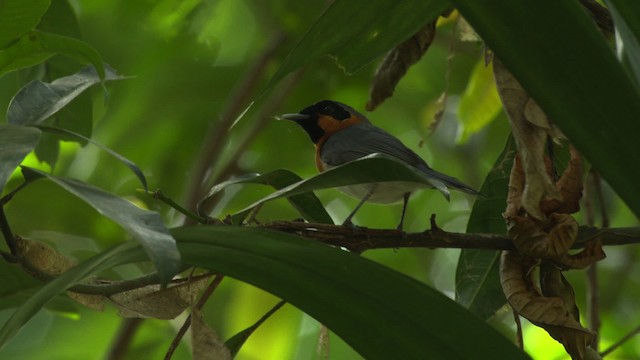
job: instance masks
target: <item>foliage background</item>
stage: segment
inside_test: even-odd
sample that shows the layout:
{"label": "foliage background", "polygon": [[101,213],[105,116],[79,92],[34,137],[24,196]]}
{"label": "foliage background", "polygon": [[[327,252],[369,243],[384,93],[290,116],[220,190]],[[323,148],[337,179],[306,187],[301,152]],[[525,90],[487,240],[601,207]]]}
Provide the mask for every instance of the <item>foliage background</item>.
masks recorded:
{"label": "foliage background", "polygon": [[[284,36],[257,87],[263,87],[304,32],[327,4],[323,1],[178,1],[72,0],[84,41],[94,46],[111,66],[132,78],[109,85],[108,107],[99,88],[93,90],[94,139],[135,161],[148,177],[151,188],[158,188],[181,203],[187,200],[191,178],[209,129],[218,127],[231,94],[274,37]],[[440,23],[435,42],[423,59],[407,73],[392,98],[368,116],[374,123],[394,134],[425,158],[431,166],[478,188],[506,142],[509,126],[494,97],[495,109],[485,109],[489,124],[478,124],[458,116],[458,104],[493,90],[483,64],[483,46],[476,42],[462,42],[453,17]],[[119,241],[125,236],[119,227],[49,182],[38,182],[22,193],[6,208],[15,232],[56,245],[57,249],[80,260]],[[0,354],[4,358],[101,358],[107,351],[121,321],[112,308],[101,314],[81,308],[61,308],[56,315],[42,310]],[[314,174],[313,149],[305,134],[292,123],[275,121],[260,114],[260,100],[235,127],[224,134],[224,145],[216,156],[215,173],[241,149],[235,175],[287,168],[306,178]],[[273,114],[294,112],[321,99],[335,99],[363,110],[376,61],[352,75],[346,75],[326,56],[307,65],[293,81],[290,89],[277,98]],[[603,349],[637,326],[638,268],[636,247],[606,248],[608,258],[600,265],[603,325],[602,344]],[[183,217],[163,205],[137,193],[138,183],[129,170],[94,147],[62,142],[54,173],[83,180],[160,212],[170,226],[181,224]],[[314,359],[320,324],[288,304],[263,325],[248,341],[237,359],[283,358]],[[228,278],[203,310],[208,321],[226,339],[253,323],[278,301],[273,295]],[[453,297],[458,250],[371,250],[365,256],[410,275]],[[427,229],[429,215],[436,212],[439,225],[446,231],[464,232],[473,199],[456,193],[449,204],[437,192],[423,191],[412,198],[406,223],[407,232]],[[182,319],[171,322],[148,320],[144,322],[126,358],[162,356]],[[229,189],[217,205],[214,216],[241,209],[271,191],[257,185]],[[564,349],[541,330],[526,326],[525,347],[537,359],[563,358]],[[364,206],[355,221],[367,227],[394,228],[401,206]],[[337,223],[344,219],[357,202],[331,189],[317,193]],[[612,191],[606,188],[607,208],[612,227],[637,226],[637,220]],[[5,108],[24,80],[35,76],[34,70],[14,72],[0,78],[0,108]],[[262,221],[297,218],[296,212],[283,200],[267,204],[258,217]],[[444,91],[448,93],[447,111],[433,135],[428,129],[437,110],[436,101]],[[331,336],[332,358],[359,358],[339,337]],[[640,345],[632,340],[608,358],[640,358]],[[490,320],[510,337],[514,331],[510,313],[504,311]],[[583,273],[575,271],[568,275],[580,298],[584,299]],[[51,167],[30,155],[25,164],[50,171]],[[174,359],[189,358],[189,350],[182,344]],[[243,149],[244,137],[256,129],[258,134]],[[8,187],[17,185],[20,177],[15,174]],[[486,89],[474,94],[470,86]],[[0,312],[0,321],[11,312]]]}

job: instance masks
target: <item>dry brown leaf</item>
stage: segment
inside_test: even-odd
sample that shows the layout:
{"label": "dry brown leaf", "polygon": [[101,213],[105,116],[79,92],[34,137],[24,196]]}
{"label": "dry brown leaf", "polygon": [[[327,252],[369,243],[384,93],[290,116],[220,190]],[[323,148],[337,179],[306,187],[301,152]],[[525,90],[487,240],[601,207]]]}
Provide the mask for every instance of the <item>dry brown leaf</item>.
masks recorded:
{"label": "dry brown leaf", "polygon": [[119,308],[119,315],[124,317],[143,318],[172,319],[178,316],[188,307],[192,305],[198,292],[205,287],[208,280],[206,277],[195,280],[186,280],[176,285],[172,285],[162,290],[159,285],[155,284],[112,295],[108,298]]}
{"label": "dry brown leaf", "polygon": [[511,170],[508,191],[507,202],[507,206],[503,216],[506,220],[516,216],[521,215],[520,212],[522,201],[522,193],[524,186],[524,173],[522,169],[520,157],[516,154]]}
{"label": "dry brown leaf", "polygon": [[552,261],[566,269],[583,269],[607,257],[604,252],[600,241],[596,240],[588,243],[581,251],[574,255],[566,254]]}
{"label": "dry brown leaf", "polygon": [[533,323],[545,329],[553,338],[562,343],[573,359],[584,359],[584,354],[594,335],[588,330],[582,327],[580,323],[574,318],[573,310],[565,308],[565,302],[562,297],[544,297],[534,285],[531,277],[533,260],[511,251],[504,251],[501,256],[500,275],[502,288],[509,303],[515,311]]}
{"label": "dry brown leaf", "polygon": [[388,98],[392,96],[396,86],[411,66],[420,60],[431,44],[435,36],[436,20],[424,26],[419,32],[397,46],[387,54],[375,73],[370,92],[369,100],[366,106],[366,111],[372,111]]}
{"label": "dry brown leaf", "polygon": [[[517,144],[525,176],[525,183],[522,198],[522,207],[531,215],[538,219],[543,219],[544,215],[539,208],[540,200],[545,197],[560,199],[560,195],[553,182],[547,173],[544,161],[547,137],[549,135],[554,135],[554,131],[549,130],[552,128],[542,110],[536,110],[537,106],[515,78],[498,59],[494,57],[494,73],[497,89],[510,122],[512,131]],[[544,127],[538,126],[539,123],[546,124]],[[533,121],[528,120],[527,114]]]}
{"label": "dry brown leaf", "polygon": [[583,167],[582,158],[576,149],[571,145],[569,149],[570,157],[569,164],[556,184],[556,187],[561,195],[561,200],[553,199],[543,199],[540,204],[541,210],[547,214],[554,212],[559,213],[566,213],[568,214],[577,212],[580,208],[579,202],[582,196],[583,184]]}
{"label": "dry brown leaf", "polygon": [[[59,276],[76,265],[74,261],[45,243],[21,237],[16,237],[16,243],[19,253],[32,268],[51,277]],[[104,297],[99,295],[88,295],[69,291],[67,294],[73,300],[96,311],[102,311],[104,308]]]}
{"label": "dry brown leaf", "polygon": [[542,294],[547,297],[557,297],[562,299],[564,308],[567,309],[576,321],[580,320],[579,310],[575,302],[575,293],[571,285],[562,274],[560,270],[556,265],[549,261],[542,261],[540,265],[540,282]]}
{"label": "dry brown leaf", "polygon": [[577,235],[578,225],[576,221],[570,215],[562,214],[552,214],[545,224],[544,224],[530,217],[522,216],[516,216],[509,219],[507,224],[509,237],[518,251],[525,255],[537,258],[552,259],[560,257],[566,254],[575,241]]}
{"label": "dry brown leaf", "polygon": [[191,314],[191,326],[192,348],[192,358],[195,360],[231,360],[232,356],[230,351],[225,345],[221,338],[217,334],[204,320],[202,312],[199,310],[194,308]]}

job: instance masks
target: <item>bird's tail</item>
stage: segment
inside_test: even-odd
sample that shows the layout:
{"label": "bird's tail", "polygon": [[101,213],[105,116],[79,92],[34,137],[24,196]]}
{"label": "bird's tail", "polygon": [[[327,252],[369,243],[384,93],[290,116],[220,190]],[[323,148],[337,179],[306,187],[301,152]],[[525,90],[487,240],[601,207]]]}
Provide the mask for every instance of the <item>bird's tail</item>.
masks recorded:
{"label": "bird's tail", "polygon": [[475,195],[481,195],[481,193],[453,177],[436,171],[428,167],[420,167],[421,170],[426,173],[428,177],[435,179],[440,181],[449,187],[463,192]]}

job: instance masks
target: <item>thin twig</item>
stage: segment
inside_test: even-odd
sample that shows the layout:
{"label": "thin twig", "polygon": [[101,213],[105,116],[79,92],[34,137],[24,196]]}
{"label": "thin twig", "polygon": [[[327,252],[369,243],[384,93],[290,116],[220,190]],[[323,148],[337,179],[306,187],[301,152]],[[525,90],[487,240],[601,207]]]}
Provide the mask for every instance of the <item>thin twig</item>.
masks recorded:
{"label": "thin twig", "polygon": [[17,256],[18,252],[16,241],[15,237],[12,231],[4,211],[4,207],[0,205],[0,229],[5,239],[5,241],[10,251],[13,256]]}
{"label": "thin twig", "polygon": [[[176,335],[170,345],[164,358],[164,360],[170,360],[172,356],[175,351],[189,328],[191,324],[191,315],[189,315]],[[224,279],[224,275],[218,274],[209,285],[205,290],[194,307],[199,310],[204,306],[206,302],[216,289],[220,283]]]}
{"label": "thin twig", "polygon": [[142,323],[144,319],[140,318],[127,318],[122,321],[115,338],[105,359],[106,360],[117,360],[124,359],[127,351],[130,345],[134,335]]}
{"label": "thin twig", "polygon": [[163,202],[184,215],[198,223],[204,224],[207,223],[207,219],[196,214],[192,212],[181,206],[170,198],[164,195],[164,193],[159,189],[155,191],[143,191],[148,195]]}
{"label": "thin twig", "polygon": [[512,312],[514,317],[514,321],[516,325],[516,332],[515,345],[519,348],[523,350],[524,350],[524,346],[523,335],[522,326],[520,316],[517,311],[513,310]]}
{"label": "thin twig", "polygon": [[620,339],[620,340],[612,345],[608,348],[602,352],[600,353],[601,357],[604,357],[612,352],[636,335],[640,333],[640,326],[638,326]]}
{"label": "thin twig", "polygon": [[[586,271],[587,286],[586,287],[587,306],[589,327],[595,335],[590,345],[594,350],[598,351],[599,341],[600,315],[599,312],[599,288],[597,278],[597,263],[593,263]],[[594,188],[598,187],[600,179],[595,176],[595,172],[591,171],[589,178],[593,181],[587,181],[587,185],[585,189],[584,199],[585,219],[588,226],[595,226],[594,193]]]}
{"label": "thin twig", "polygon": [[190,182],[188,190],[187,208],[193,209],[206,192],[208,187],[207,174],[208,173],[226,142],[227,132],[242,109],[249,101],[251,95],[259,83],[277,49],[281,46],[285,39],[284,33],[278,31],[273,37],[262,53],[250,67],[247,71],[244,78],[235,89],[228,101],[228,105],[221,117],[220,121],[212,125],[208,133],[205,137],[205,142],[194,170],[190,178]]}

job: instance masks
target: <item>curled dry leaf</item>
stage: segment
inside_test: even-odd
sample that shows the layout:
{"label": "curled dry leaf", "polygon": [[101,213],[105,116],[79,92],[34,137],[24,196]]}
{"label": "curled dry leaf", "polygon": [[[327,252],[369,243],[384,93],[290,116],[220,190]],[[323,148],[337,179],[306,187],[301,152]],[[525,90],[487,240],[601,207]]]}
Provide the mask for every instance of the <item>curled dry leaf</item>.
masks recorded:
{"label": "curled dry leaf", "polygon": [[579,202],[582,196],[583,184],[583,166],[582,157],[574,147],[570,146],[569,151],[570,155],[570,159],[567,167],[556,184],[556,187],[561,195],[561,200],[553,199],[543,199],[539,205],[543,213],[548,214],[553,212],[570,214],[576,212],[580,209]]}
{"label": "curled dry leaf", "polygon": [[516,216],[509,219],[507,224],[509,237],[512,241],[519,252],[531,257],[547,259],[554,259],[565,255],[575,241],[578,230],[578,224],[570,215],[564,214],[552,214],[545,223],[540,222],[530,217],[524,216]]}
{"label": "curled dry leaf", "polygon": [[520,156],[516,154],[512,167],[510,175],[510,179],[508,188],[507,205],[505,212],[503,214],[503,218],[508,219],[520,215],[520,210],[522,206],[522,193],[524,186],[524,173],[521,164]]}
{"label": "curled dry leaf", "polygon": [[543,113],[514,77],[498,59],[494,57],[494,73],[497,89],[511,124],[512,132],[517,143],[525,175],[525,184],[522,196],[522,207],[531,215],[541,220],[544,216],[539,207],[540,201],[545,196],[552,198],[560,199],[560,194],[546,171],[544,158],[547,136],[557,136],[558,134]]}
{"label": "curled dry leaf", "polygon": [[422,29],[388,53],[376,71],[370,91],[369,101],[366,106],[366,110],[372,111],[388,98],[392,96],[396,86],[400,80],[406,73],[410,66],[420,60],[431,44],[435,35],[436,21],[426,24]]}
{"label": "curled dry leaf", "polygon": [[[52,277],[58,276],[65,272],[76,265],[74,261],[47,244],[37,241],[21,237],[16,237],[16,244],[20,255],[29,265],[30,269],[26,269],[29,271],[37,271]],[[79,303],[92,309],[99,311],[103,310],[104,297],[97,295],[87,295],[69,291],[67,293],[70,298]],[[93,282],[90,279],[88,283]]]}
{"label": "curled dry leaf", "polygon": [[550,293],[557,291],[565,296],[561,297],[554,296],[550,297],[543,296],[533,283],[531,276],[533,264],[532,259],[510,251],[504,251],[501,258],[500,271],[501,285],[509,303],[515,311],[533,323],[545,329],[553,338],[562,343],[573,359],[583,359],[587,350],[587,346],[591,341],[594,335],[588,330],[582,327],[580,323],[575,319],[573,307],[565,308],[566,295],[569,293],[563,284],[555,282],[551,287]]}
{"label": "curled dry leaf", "polygon": [[205,322],[201,311],[194,308],[191,314],[192,357],[195,360],[231,360],[232,356],[230,351],[214,330]]}
{"label": "curled dry leaf", "polygon": [[604,252],[600,241],[596,240],[588,243],[581,251],[573,255],[567,254],[552,260],[557,264],[566,269],[583,269],[607,257]]}
{"label": "curled dry leaf", "polygon": [[126,317],[141,318],[173,319],[179,315],[188,307],[192,305],[198,292],[204,288],[208,280],[207,276],[196,280],[186,279],[177,284],[172,284],[161,290],[160,285],[154,284],[116,294],[109,297],[112,302],[118,307],[120,316]]}

